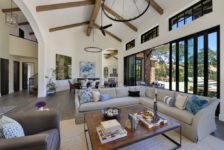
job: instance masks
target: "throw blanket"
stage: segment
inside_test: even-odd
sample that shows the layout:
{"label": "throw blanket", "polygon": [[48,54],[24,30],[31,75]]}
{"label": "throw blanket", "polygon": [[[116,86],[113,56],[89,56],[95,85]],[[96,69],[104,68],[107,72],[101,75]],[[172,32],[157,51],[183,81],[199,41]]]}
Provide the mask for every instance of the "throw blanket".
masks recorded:
{"label": "throw blanket", "polygon": [[208,101],[200,97],[193,95],[187,102],[186,108],[190,113],[191,111],[194,115],[199,111],[204,108],[208,106]]}

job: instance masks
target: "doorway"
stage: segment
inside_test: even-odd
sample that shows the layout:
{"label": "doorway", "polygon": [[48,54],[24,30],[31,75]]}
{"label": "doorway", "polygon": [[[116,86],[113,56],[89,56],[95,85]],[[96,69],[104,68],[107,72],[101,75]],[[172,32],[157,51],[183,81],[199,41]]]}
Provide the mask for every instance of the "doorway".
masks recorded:
{"label": "doorway", "polygon": [[1,58],[0,61],[0,74],[1,90],[1,95],[7,95],[9,92],[9,61],[10,60]]}
{"label": "doorway", "polygon": [[35,72],[35,71],[34,67],[35,69],[34,63],[30,62],[23,62],[22,65],[22,80],[23,84],[22,86],[23,90],[27,90],[29,85],[29,79],[33,76],[34,76]]}
{"label": "doorway", "polygon": [[20,62],[16,61],[14,61],[14,92],[18,92],[20,89]]}

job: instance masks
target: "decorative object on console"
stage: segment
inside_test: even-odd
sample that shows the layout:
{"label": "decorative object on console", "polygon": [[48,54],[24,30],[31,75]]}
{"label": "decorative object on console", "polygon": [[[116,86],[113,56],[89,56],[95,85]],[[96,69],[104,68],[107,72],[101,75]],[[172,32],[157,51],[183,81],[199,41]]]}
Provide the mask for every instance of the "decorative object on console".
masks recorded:
{"label": "decorative object on console", "polygon": [[157,89],[155,89],[155,94],[154,103],[153,110],[154,114],[152,119],[152,123],[157,123],[160,119],[157,113]]}
{"label": "decorative object on console", "polygon": [[58,54],[56,54],[56,80],[60,80],[71,79],[72,77],[72,57],[67,56]]}
{"label": "decorative object on console", "polygon": [[104,118],[107,119],[118,119],[120,114],[120,109],[113,107],[115,108],[107,108],[103,110]]}
{"label": "decorative object on console", "polygon": [[47,86],[47,95],[50,95],[55,93],[56,91],[56,87],[55,80],[56,70],[52,68],[50,68],[48,76],[45,76],[46,79],[48,79],[48,82],[46,86]]}
{"label": "decorative object on console", "polygon": [[94,78],[95,76],[96,67],[95,66],[95,62],[85,62],[81,61],[80,64],[80,77],[85,78]]}

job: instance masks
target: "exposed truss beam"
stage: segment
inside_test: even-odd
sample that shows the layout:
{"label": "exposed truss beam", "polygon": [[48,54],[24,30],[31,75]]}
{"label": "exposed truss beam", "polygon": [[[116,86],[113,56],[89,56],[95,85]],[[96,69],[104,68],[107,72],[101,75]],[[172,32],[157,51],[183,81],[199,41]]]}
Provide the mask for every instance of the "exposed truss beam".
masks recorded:
{"label": "exposed truss beam", "polygon": [[17,24],[20,26],[27,25],[29,25],[29,22],[22,22]]}
{"label": "exposed truss beam", "polygon": [[71,2],[61,3],[46,5],[37,6],[36,9],[37,12],[47,11],[61,9],[69,8],[74,7],[84,6],[88,5],[92,5],[94,4],[94,0],[83,0],[85,1],[81,1]]}
{"label": "exposed truss beam", "polygon": [[[106,30],[103,31],[107,32],[105,33],[112,37],[116,40],[120,42],[122,42],[122,39],[110,32]],[[97,24],[95,24],[96,28],[97,28],[101,27]]]}
{"label": "exposed truss beam", "polygon": [[32,33],[29,33],[29,35],[34,35],[34,32],[30,32]]}
{"label": "exposed truss beam", "polygon": [[[124,18],[118,14],[113,10],[107,6],[105,4],[104,6],[106,7],[104,7],[106,11],[118,19],[119,19],[123,20]],[[122,22],[129,27],[131,29],[136,32],[138,31],[137,27],[132,24],[129,22]]]}
{"label": "exposed truss beam", "polygon": [[[150,4],[161,16],[164,12],[164,9],[156,2],[154,1],[156,0],[150,0]],[[149,1],[147,0],[146,0],[147,2]]]}
{"label": "exposed truss beam", "polygon": [[101,5],[101,0],[95,0],[95,5],[92,12],[89,24],[87,30],[87,34],[86,32],[87,36],[90,36],[93,25],[94,27],[95,21],[96,19],[100,9]]}
{"label": "exposed truss beam", "polygon": [[9,8],[3,9],[2,10],[3,13],[7,13],[11,12],[22,11],[17,7],[13,8]]}
{"label": "exposed truss beam", "polygon": [[72,24],[61,26],[56,27],[52,28],[49,29],[49,32],[53,32],[66,29],[77,27],[84,25],[90,24],[89,23],[89,21],[84,21],[86,22],[83,22]]}

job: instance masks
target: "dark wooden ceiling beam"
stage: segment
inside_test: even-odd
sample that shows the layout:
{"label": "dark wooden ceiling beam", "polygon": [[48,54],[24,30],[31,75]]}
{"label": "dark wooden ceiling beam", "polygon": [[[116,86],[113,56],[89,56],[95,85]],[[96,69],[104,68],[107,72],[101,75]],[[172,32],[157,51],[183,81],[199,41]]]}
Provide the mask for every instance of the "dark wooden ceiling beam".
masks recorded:
{"label": "dark wooden ceiling beam", "polygon": [[14,12],[21,11],[20,8],[16,7],[14,8],[10,8],[2,9],[2,12],[5,13]]}
{"label": "dark wooden ceiling beam", "polygon": [[29,35],[34,35],[34,32],[30,32],[32,33],[29,33]]}
{"label": "dark wooden ceiling beam", "polygon": [[37,12],[47,11],[61,9],[76,7],[84,6],[89,5],[93,5],[95,0],[85,0],[83,1],[69,2],[63,3],[53,4],[45,5],[37,6],[36,9]]}
{"label": "dark wooden ceiling beam", "polygon": [[[116,40],[120,42],[122,42],[122,39],[110,32],[106,30],[104,30],[106,33],[107,34]],[[94,24],[96,28],[100,28],[101,27],[97,24]]]}
{"label": "dark wooden ceiling beam", "polygon": [[[156,0],[150,0],[150,4],[152,7],[153,8],[161,15],[164,13],[164,9],[156,2],[154,1]],[[147,0],[146,0],[147,2],[149,1]]]}
{"label": "dark wooden ceiling beam", "polygon": [[[123,20],[124,18],[118,14],[116,12],[106,5],[103,5],[106,7],[104,7],[106,11],[118,19],[119,19]],[[127,22],[122,22],[129,27],[131,29],[136,32],[138,31],[137,27],[132,24],[133,23]]]}
{"label": "dark wooden ceiling beam", "polygon": [[61,26],[52,28],[49,29],[49,32],[53,32],[66,29],[77,27],[84,25],[88,25],[89,23],[89,21],[84,21],[86,22],[82,22],[68,25]]}
{"label": "dark wooden ceiling beam", "polygon": [[101,5],[101,0],[95,0],[95,4],[91,15],[89,24],[87,28],[87,33],[86,31],[87,36],[90,36],[91,32],[92,29],[95,23],[95,21],[99,12]]}
{"label": "dark wooden ceiling beam", "polygon": [[27,25],[29,25],[29,22],[22,22],[17,24],[20,26]]}

